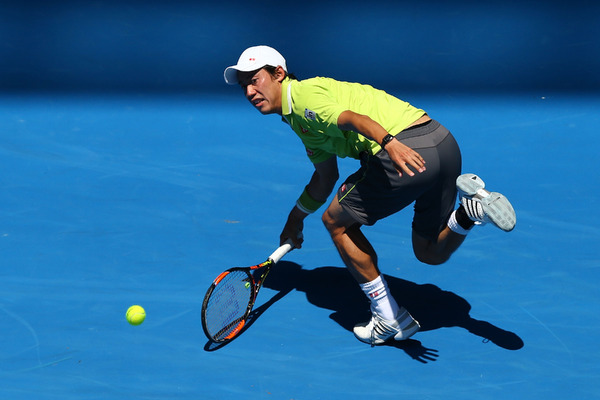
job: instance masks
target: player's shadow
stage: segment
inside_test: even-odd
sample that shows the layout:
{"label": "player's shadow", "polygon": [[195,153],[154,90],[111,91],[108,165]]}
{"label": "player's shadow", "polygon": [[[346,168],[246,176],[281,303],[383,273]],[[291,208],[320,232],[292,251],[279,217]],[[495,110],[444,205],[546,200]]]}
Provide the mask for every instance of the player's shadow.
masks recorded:
{"label": "player's shadow", "polygon": [[[283,261],[274,267],[266,280],[264,286],[279,292],[280,298],[294,289],[305,293],[308,301],[318,307],[334,311],[329,317],[351,333],[354,325],[370,318],[368,301],[347,270],[339,267],[322,267],[311,270],[304,270],[299,264]],[[517,350],[524,346],[522,339],[514,333],[501,329],[488,322],[474,319],[469,314],[472,307],[465,299],[451,292],[443,290],[432,284],[418,284],[385,274],[391,292],[399,303],[408,309],[421,326],[421,332],[448,327],[460,327],[504,349]],[[425,363],[437,359],[437,350],[425,348],[418,340],[411,339],[404,341],[390,341],[388,345],[402,349],[415,360]]]}

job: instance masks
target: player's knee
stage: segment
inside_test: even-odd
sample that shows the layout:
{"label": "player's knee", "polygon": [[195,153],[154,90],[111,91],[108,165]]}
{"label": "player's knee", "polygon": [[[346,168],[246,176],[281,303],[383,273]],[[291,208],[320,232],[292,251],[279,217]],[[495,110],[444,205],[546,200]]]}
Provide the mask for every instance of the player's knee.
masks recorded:
{"label": "player's knee", "polygon": [[450,253],[445,251],[435,242],[413,231],[412,242],[413,251],[416,258],[421,262],[430,265],[439,265],[445,263],[450,257]]}
{"label": "player's knee", "polygon": [[422,251],[424,250],[414,248],[414,253],[416,258],[421,262],[426,264],[435,266],[440,265],[449,260],[449,256],[442,254],[437,254],[430,251]]}
{"label": "player's knee", "polygon": [[338,220],[335,217],[330,211],[328,208],[322,215],[321,220],[325,227],[332,236],[339,230],[344,228],[343,226],[339,224]]}
{"label": "player's knee", "polygon": [[327,209],[322,215],[321,219],[323,223],[327,230],[331,232],[334,228],[335,224],[335,220],[331,215]]}

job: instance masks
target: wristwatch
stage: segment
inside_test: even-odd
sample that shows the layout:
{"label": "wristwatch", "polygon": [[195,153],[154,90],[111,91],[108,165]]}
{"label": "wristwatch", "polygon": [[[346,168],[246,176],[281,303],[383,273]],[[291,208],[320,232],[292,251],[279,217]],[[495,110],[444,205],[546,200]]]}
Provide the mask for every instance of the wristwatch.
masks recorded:
{"label": "wristwatch", "polygon": [[396,137],[390,134],[387,134],[382,140],[380,145],[383,150],[387,144],[395,138]]}

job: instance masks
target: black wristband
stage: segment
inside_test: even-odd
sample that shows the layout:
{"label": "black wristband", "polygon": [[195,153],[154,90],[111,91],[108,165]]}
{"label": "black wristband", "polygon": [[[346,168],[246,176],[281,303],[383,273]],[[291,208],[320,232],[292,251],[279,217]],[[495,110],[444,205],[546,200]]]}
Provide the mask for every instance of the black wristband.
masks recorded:
{"label": "black wristband", "polygon": [[382,140],[380,145],[383,150],[387,144],[395,138],[393,135],[389,134],[387,134]]}

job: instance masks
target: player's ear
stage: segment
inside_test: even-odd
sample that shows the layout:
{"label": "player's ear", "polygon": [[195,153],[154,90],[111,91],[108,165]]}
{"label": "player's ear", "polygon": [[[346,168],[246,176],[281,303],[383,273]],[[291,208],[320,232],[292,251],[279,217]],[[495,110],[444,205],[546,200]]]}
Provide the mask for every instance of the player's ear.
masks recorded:
{"label": "player's ear", "polygon": [[277,66],[277,68],[275,70],[275,77],[278,82],[282,82],[286,76],[286,73],[282,66]]}

